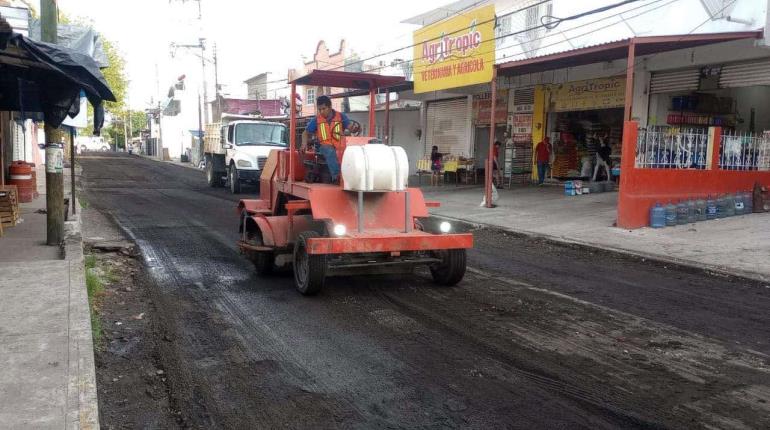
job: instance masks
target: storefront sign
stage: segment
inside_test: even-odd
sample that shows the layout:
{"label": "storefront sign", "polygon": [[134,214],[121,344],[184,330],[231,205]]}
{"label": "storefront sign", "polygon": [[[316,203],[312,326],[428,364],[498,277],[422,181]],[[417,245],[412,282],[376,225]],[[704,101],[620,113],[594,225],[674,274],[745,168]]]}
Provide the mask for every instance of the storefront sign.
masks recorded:
{"label": "storefront sign", "polygon": [[613,108],[623,107],[625,103],[625,77],[611,77],[563,83],[549,86],[553,111],[571,111]]}
{"label": "storefront sign", "polygon": [[45,159],[46,173],[63,173],[63,149],[59,145],[55,145],[48,144],[45,149]]}
{"label": "storefront sign", "polygon": [[[474,95],[473,100],[473,122],[476,124],[489,124],[491,119],[491,93],[487,92],[479,95]],[[508,116],[508,90],[497,91],[497,97],[495,107],[495,124],[502,125],[506,124]]]}
{"label": "storefront sign", "polygon": [[495,41],[494,37],[495,11],[494,4],[465,12],[455,17],[420,29],[415,31],[413,36],[414,44],[413,56],[414,60],[414,93],[421,93],[490,82],[492,78],[495,55]]}

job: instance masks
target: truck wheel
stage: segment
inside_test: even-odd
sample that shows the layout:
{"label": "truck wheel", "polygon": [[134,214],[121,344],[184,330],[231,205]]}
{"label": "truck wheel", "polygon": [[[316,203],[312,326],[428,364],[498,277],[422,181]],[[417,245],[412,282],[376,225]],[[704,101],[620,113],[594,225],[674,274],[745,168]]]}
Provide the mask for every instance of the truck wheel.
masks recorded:
{"label": "truck wheel", "polygon": [[436,263],[430,266],[431,275],[435,283],[445,286],[453,286],[460,282],[463,278],[466,270],[466,249],[454,249],[450,250],[437,251],[436,256],[442,259],[442,263]]}
{"label": "truck wheel", "polygon": [[293,263],[293,269],[296,288],[304,295],[316,295],[323,287],[326,275],[326,255],[310,255],[307,251],[307,240],[311,238],[320,237],[318,233],[314,231],[306,231],[300,233],[294,246]]}
{"label": "truck wheel", "polygon": [[213,160],[207,159],[206,166],[206,173],[208,185],[211,187],[222,187],[222,179],[220,174],[214,170],[214,164]]}
{"label": "truck wheel", "polygon": [[229,175],[230,190],[232,194],[238,194],[241,190],[241,186],[238,171],[235,164],[230,164]]}

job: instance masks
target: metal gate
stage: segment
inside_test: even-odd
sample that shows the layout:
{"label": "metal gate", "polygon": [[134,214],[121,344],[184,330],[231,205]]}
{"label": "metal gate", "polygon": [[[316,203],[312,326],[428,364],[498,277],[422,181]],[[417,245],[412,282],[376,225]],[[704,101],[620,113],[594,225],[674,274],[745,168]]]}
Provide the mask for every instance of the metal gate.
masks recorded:
{"label": "metal gate", "polygon": [[723,65],[719,79],[719,88],[731,88],[761,85],[770,85],[770,60],[764,60]]}
{"label": "metal gate", "polygon": [[650,88],[650,94],[666,93],[671,92],[682,92],[699,90],[700,70],[695,68],[681,70],[660,72],[653,72],[651,77]]}
{"label": "metal gate", "polygon": [[445,154],[471,156],[471,145],[468,126],[470,118],[467,98],[458,98],[456,99],[446,100],[428,103],[427,110],[426,143],[425,154],[429,156],[432,146],[437,146],[440,153]]}

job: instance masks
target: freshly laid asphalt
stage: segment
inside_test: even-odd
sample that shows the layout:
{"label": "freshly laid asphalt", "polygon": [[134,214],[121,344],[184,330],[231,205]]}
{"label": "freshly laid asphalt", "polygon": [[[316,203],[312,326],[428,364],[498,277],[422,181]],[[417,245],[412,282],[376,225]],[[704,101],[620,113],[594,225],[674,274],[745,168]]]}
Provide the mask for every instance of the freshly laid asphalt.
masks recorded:
{"label": "freshly laid asphalt", "polygon": [[435,287],[424,270],[412,276],[332,278],[319,296],[308,298],[296,293],[290,272],[259,279],[250,262],[236,252],[238,220],[235,208],[238,198],[254,198],[252,189],[237,197],[222,189],[207,188],[201,171],[126,155],[101,154],[81,158],[86,202],[115,220],[140,247],[155,304],[163,314],[157,328],[160,358],[169,375],[171,394],[188,422],[200,427],[239,428],[766,428],[770,425],[770,288],[758,283],[487,230],[476,230],[476,248],[469,253],[470,272],[457,288]]}

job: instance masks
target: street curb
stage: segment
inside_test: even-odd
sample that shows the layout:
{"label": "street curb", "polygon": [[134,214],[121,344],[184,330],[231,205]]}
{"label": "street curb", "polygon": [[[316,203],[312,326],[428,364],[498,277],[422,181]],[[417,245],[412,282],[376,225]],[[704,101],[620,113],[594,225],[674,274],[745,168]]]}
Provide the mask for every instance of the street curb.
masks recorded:
{"label": "street curb", "polygon": [[[66,429],[99,429],[98,401],[96,383],[94,349],[85,275],[81,212],[79,209],[77,214],[72,214],[65,223],[65,237],[62,249],[62,257],[69,265],[69,309],[68,332],[68,370],[66,418]],[[78,197],[73,195],[74,205],[79,205]]]}
{"label": "street curb", "polygon": [[761,274],[718,266],[672,257],[665,258],[659,255],[610,246],[602,246],[589,242],[523,230],[518,230],[493,224],[476,222],[450,216],[437,214],[431,214],[431,216],[457,222],[465,223],[477,227],[481,227],[498,230],[559,244],[565,244],[582,247],[591,250],[615,253],[651,261],[661,264],[672,264],[692,269],[711,272],[722,275],[738,277],[761,282],[770,282],[770,279]]}

